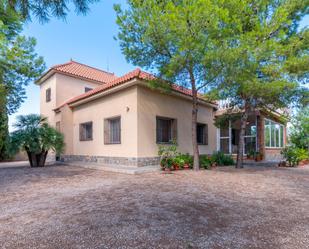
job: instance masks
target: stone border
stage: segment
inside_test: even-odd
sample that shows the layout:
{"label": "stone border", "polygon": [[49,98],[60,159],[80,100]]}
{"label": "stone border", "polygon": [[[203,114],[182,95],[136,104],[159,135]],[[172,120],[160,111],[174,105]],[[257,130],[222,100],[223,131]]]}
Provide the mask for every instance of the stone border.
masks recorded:
{"label": "stone border", "polygon": [[154,165],[158,166],[160,163],[160,157],[142,157],[138,158],[134,157],[114,157],[98,156],[76,155],[62,155],[61,157],[61,161],[64,162],[78,162],[91,163],[101,165],[111,165],[132,166],[140,167],[147,166],[154,166]]}

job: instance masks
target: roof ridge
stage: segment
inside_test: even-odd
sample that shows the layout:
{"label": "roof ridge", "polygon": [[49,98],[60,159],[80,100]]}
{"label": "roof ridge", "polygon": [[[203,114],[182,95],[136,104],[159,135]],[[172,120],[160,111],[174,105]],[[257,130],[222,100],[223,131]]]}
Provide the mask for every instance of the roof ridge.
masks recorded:
{"label": "roof ridge", "polygon": [[61,64],[56,64],[50,67],[50,69],[57,69],[55,68],[59,67],[71,64],[73,61],[71,61]]}
{"label": "roof ridge", "polygon": [[72,60],[67,64],[72,63],[76,63],[90,68],[103,72],[108,74],[115,75],[114,73],[103,70],[96,67],[90,66],[86,64]]}

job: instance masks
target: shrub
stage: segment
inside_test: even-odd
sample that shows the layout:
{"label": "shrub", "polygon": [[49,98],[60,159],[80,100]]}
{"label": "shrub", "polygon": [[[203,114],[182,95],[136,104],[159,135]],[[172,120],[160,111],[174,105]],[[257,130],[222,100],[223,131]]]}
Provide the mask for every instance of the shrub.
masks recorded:
{"label": "shrub", "polygon": [[185,160],[180,156],[182,155],[179,155],[174,158],[173,159],[173,164],[177,166],[181,169],[183,169],[185,164]]}
{"label": "shrub", "polygon": [[162,158],[170,157],[174,157],[178,155],[180,153],[177,151],[177,147],[176,142],[172,141],[174,142],[170,145],[159,145],[158,150],[158,155]]}
{"label": "shrub", "polygon": [[211,157],[206,155],[202,155],[201,157],[200,155],[200,167],[206,169],[210,169],[213,162],[212,158]]}
{"label": "shrub", "polygon": [[179,152],[177,150],[177,145],[175,141],[172,141],[174,142],[170,145],[159,145],[158,150],[158,154],[160,157],[160,164],[162,169],[172,169],[173,165],[174,165],[177,163],[177,159],[175,162],[175,158],[179,155]]}
{"label": "shrub", "polygon": [[234,165],[235,163],[231,155],[226,155],[222,152],[218,151],[219,152],[214,152],[212,156],[212,160],[219,166],[223,166]]}
{"label": "shrub", "polygon": [[288,163],[290,167],[291,166],[294,167],[298,165],[300,161],[308,159],[309,157],[307,150],[306,150],[302,148],[298,148],[294,146],[286,146],[281,152],[281,153]]}
{"label": "shrub", "polygon": [[172,169],[173,163],[173,158],[162,158],[161,161],[161,168],[164,169]]}
{"label": "shrub", "polygon": [[52,127],[47,123],[47,119],[39,115],[33,114],[23,115],[17,117],[17,122],[14,126],[18,129],[10,134],[10,150],[11,154],[16,154],[20,150],[26,151],[28,156],[31,167],[44,166],[46,158],[48,151],[53,150],[58,154],[62,152],[64,147],[64,139],[62,134]]}

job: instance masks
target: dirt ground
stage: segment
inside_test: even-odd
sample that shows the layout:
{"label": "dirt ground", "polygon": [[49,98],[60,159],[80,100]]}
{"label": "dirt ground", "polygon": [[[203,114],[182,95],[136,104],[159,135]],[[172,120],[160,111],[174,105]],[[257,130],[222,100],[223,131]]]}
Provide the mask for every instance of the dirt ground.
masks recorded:
{"label": "dirt ground", "polygon": [[282,249],[309,248],[309,166],[294,169],[252,167],[240,170],[229,167],[220,168],[216,170],[196,172],[182,171],[169,175],[158,173],[138,175],[119,174],[71,166],[51,166],[34,169],[22,167],[0,169],[0,248],[50,248],[54,249],[79,248],[148,248],[262,248],[269,249],[278,248]]}

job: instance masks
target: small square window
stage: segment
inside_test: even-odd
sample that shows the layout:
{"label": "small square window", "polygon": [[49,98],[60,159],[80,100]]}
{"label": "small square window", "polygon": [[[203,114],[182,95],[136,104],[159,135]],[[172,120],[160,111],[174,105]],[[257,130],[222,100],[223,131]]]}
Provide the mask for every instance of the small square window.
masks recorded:
{"label": "small square window", "polygon": [[109,118],[104,120],[104,143],[107,144],[120,144],[121,142],[121,117],[112,117],[114,118]]}
{"label": "small square window", "polygon": [[85,93],[89,91],[93,90],[93,88],[85,87]]}
{"label": "small square window", "polygon": [[51,100],[51,88],[47,88],[49,89],[46,89],[46,102],[50,102]]}
{"label": "small square window", "polygon": [[93,131],[92,126],[92,122],[88,122],[80,124],[79,130],[80,134],[79,133],[80,137],[80,141],[88,141],[92,140],[92,135]]}
{"label": "small square window", "polygon": [[177,136],[177,123],[176,119],[167,118],[163,117],[157,117],[156,120],[156,139],[157,143],[172,143],[174,139],[176,142]]}

